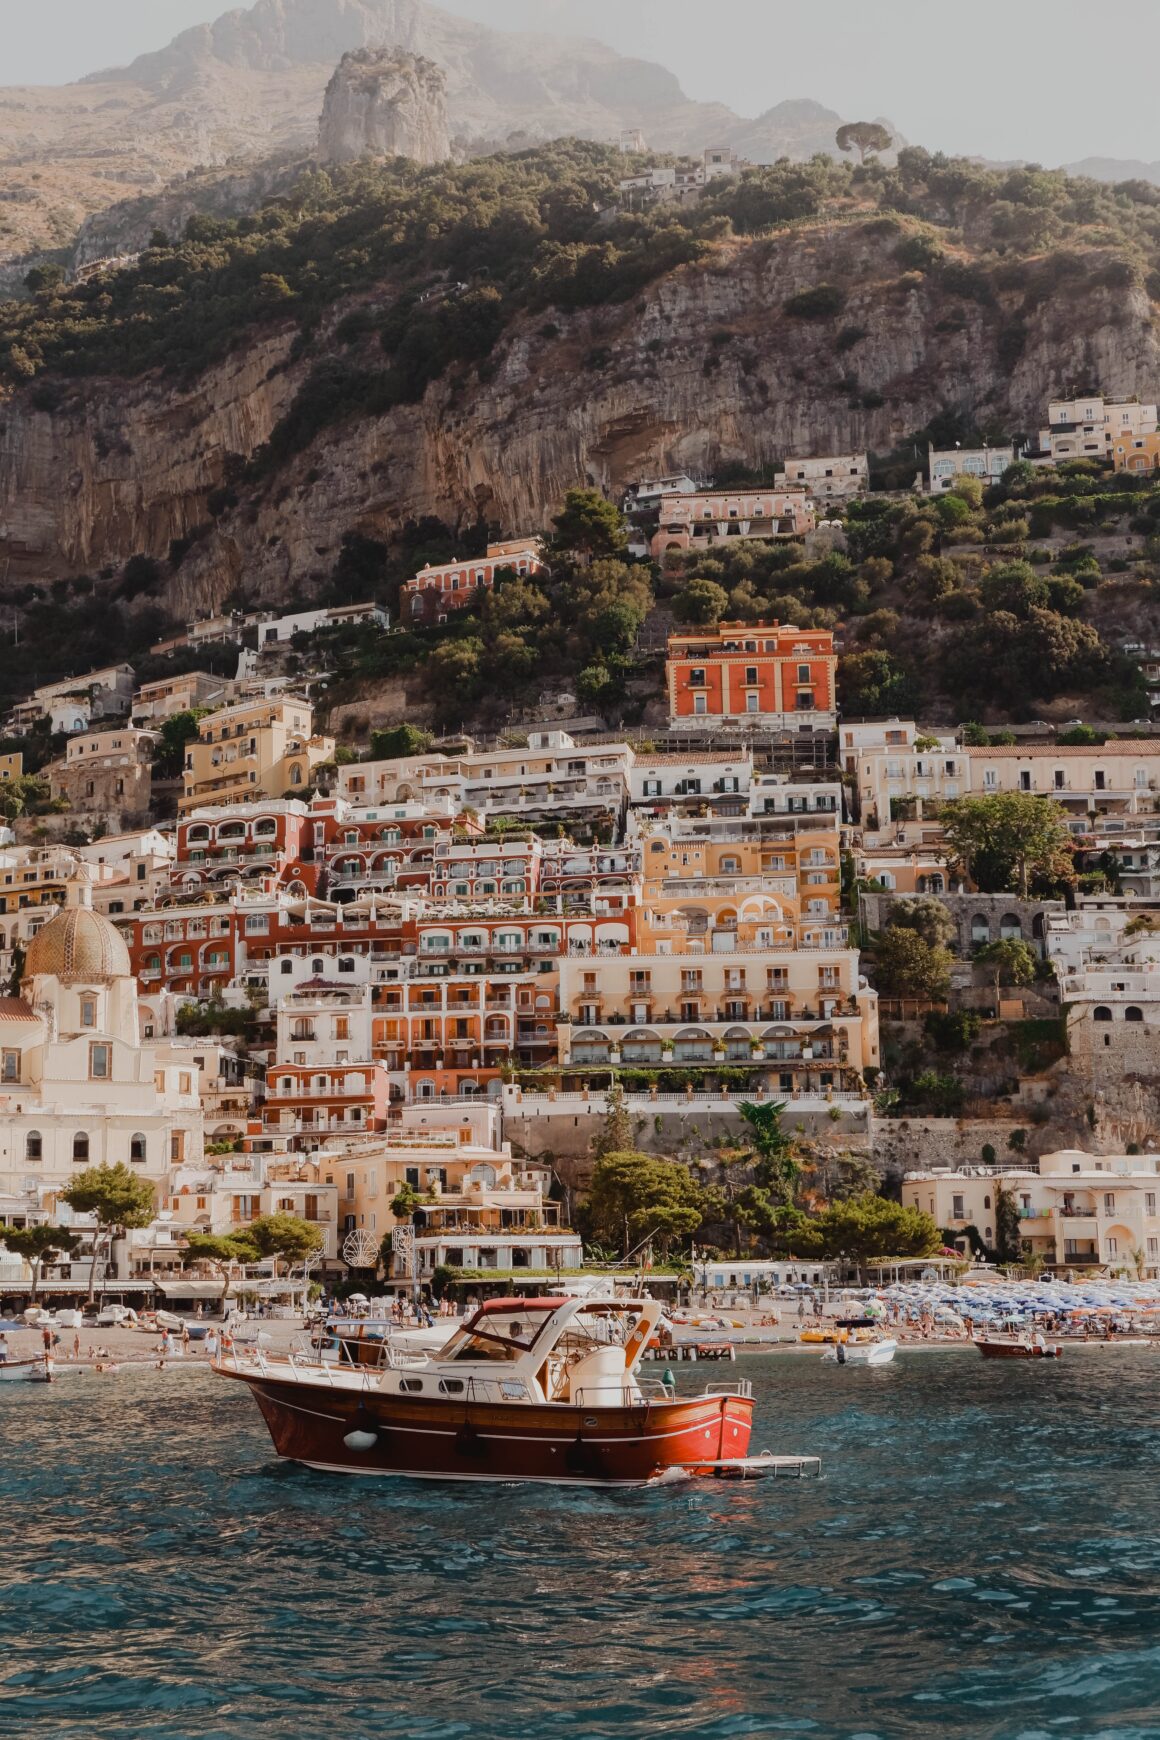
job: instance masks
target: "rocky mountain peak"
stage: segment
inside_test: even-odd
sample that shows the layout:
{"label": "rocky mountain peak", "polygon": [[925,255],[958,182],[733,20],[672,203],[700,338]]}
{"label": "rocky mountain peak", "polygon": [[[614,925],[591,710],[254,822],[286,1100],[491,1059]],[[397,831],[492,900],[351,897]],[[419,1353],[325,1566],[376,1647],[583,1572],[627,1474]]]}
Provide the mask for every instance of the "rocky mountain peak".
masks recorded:
{"label": "rocky mountain peak", "polygon": [[361,48],[344,54],[326,89],[319,132],[319,157],[326,162],[347,162],[366,156],[403,156],[425,164],[440,162],[452,154],[447,115],[445,74],[433,61],[394,47]]}

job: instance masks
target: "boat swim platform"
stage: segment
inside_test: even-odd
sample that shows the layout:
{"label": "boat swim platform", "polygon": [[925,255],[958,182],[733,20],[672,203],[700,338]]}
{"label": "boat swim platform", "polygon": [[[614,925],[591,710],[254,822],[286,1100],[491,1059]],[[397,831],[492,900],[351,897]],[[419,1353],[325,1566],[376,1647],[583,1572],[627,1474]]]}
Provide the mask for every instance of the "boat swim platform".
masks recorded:
{"label": "boat swim platform", "polygon": [[646,1348],[642,1356],[645,1361],[666,1363],[708,1361],[736,1361],[736,1349],[733,1343],[686,1343],[673,1343],[668,1347]]}
{"label": "boat swim platform", "polygon": [[747,1479],[787,1477],[802,1478],[810,1474],[821,1476],[821,1460],[819,1456],[778,1455],[766,1450],[752,1456],[693,1462],[675,1465],[698,1473],[705,1477],[725,1479]]}

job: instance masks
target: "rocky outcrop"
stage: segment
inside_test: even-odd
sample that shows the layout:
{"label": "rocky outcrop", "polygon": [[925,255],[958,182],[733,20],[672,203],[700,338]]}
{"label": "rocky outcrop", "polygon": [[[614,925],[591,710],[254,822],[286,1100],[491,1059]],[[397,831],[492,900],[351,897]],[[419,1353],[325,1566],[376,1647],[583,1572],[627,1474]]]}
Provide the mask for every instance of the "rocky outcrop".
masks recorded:
{"label": "rocky outcrop", "polygon": [[428,59],[391,48],[363,49],[344,54],[326,89],[319,131],[318,153],[322,162],[349,162],[365,157],[404,157],[426,165],[442,162],[452,154],[446,103],[446,78],[441,68]]}
{"label": "rocky outcrop", "polygon": [[[330,574],[346,531],[387,539],[428,514],[455,526],[483,519],[513,533],[545,525],[567,488],[589,482],[611,490],[650,469],[709,471],[731,459],[758,466],[799,451],[891,450],[940,410],[955,409],[1008,430],[1036,429],[1046,402],[1072,379],[1098,380],[1112,394],[1146,393],[1160,374],[1160,342],[1147,294],[1065,281],[1056,296],[1027,311],[1021,299],[961,302],[934,276],[900,272],[891,255],[897,239],[871,224],[796,230],[774,238],[722,244],[705,263],[668,274],[628,304],[531,318],[508,329],[481,375],[436,381],[419,404],[334,425],[259,486],[239,486],[236,507],[209,501],[229,473],[231,454],[247,457],[266,440],[312,364],[292,350],[292,330],[263,335],[186,391],[163,381],[78,384],[54,412],[35,387],[0,407],[0,570],[11,584],[100,568],[143,550],[164,556],[171,540],[207,526],[179,569],[174,607],[215,604],[243,578],[252,594],[273,601],[318,585]],[[820,281],[850,285],[847,307],[833,319],[806,322],[786,315],[785,299]],[[384,365],[373,339],[363,360],[368,371]],[[1018,319],[1021,353],[1012,361],[1011,328]]]}

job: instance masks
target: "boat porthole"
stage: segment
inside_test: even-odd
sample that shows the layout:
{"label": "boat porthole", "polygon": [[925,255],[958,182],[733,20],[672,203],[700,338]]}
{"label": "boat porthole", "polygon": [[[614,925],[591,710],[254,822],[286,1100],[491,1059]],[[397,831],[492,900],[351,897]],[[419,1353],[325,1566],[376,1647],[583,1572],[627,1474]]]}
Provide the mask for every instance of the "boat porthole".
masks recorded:
{"label": "boat porthole", "polygon": [[735,1439],[738,1435],[738,1430],[735,1426],[732,1430],[732,1435]]}
{"label": "boat porthole", "polygon": [[710,1439],[712,1433],[708,1430],[706,1430],[703,1436],[707,1439]]}

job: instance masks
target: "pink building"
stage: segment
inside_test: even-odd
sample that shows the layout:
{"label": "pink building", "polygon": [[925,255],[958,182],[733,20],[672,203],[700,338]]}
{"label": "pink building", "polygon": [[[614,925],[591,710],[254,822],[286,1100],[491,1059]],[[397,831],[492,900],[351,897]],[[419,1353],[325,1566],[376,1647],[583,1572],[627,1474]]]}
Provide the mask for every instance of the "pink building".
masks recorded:
{"label": "pink building", "polygon": [[497,572],[509,569],[521,576],[534,576],[547,571],[538,537],[529,537],[488,545],[485,557],[424,568],[401,587],[401,612],[404,622],[434,622],[444,619],[448,611],[464,607],[481,588],[492,588]]}

